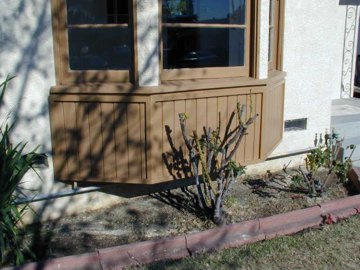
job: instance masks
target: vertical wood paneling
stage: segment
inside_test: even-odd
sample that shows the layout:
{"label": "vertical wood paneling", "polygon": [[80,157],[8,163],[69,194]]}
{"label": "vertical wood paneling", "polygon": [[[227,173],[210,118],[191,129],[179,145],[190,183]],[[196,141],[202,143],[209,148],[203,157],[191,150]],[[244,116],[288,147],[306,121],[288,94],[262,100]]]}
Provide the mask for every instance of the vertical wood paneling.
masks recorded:
{"label": "vertical wood paneling", "polygon": [[[227,104],[227,97],[219,97],[218,100],[218,108],[217,112],[218,118],[218,122],[220,122],[220,136],[221,140],[224,136],[227,122],[228,109]],[[220,120],[219,118],[220,116]]]}
{"label": "vertical wood paneling", "polygon": [[[183,158],[188,159],[189,153],[185,144],[183,138],[179,121],[179,113],[183,113],[186,112],[186,105],[185,100],[178,100],[174,102],[174,136],[173,136],[175,143],[175,147],[179,150],[181,149],[183,156]],[[176,173],[178,173],[178,178],[182,178],[183,177],[183,173],[180,168],[180,170]],[[189,128],[188,132],[192,132],[191,128],[190,130]]]}
{"label": "vertical wood paneling", "polygon": [[65,180],[67,175],[66,149],[66,144],[65,142],[66,138],[64,130],[65,130],[63,112],[63,107],[61,102],[52,102],[50,110],[51,118],[52,141],[53,157],[54,168],[55,178],[59,180]]}
{"label": "vertical wood paneling", "polygon": [[128,134],[127,136],[128,127],[127,104],[122,103],[114,104],[115,125],[114,130],[115,128],[115,144],[116,154],[115,152],[116,160],[116,176],[122,179],[127,178],[129,174],[128,169],[128,159],[129,155],[128,150]]}
{"label": "vertical wood paneling", "polygon": [[269,87],[268,91],[264,94],[263,117],[262,123],[263,129],[262,129],[261,152],[261,158],[264,158],[268,156],[274,148],[281,140],[283,132],[283,113],[284,103],[283,99],[284,93],[284,85],[280,83],[280,85]]}
{"label": "vertical wood paneling", "polygon": [[[157,103],[155,113],[157,119],[162,119],[162,127],[158,120],[156,122],[154,134],[162,129],[162,134],[155,137],[162,137],[162,143],[160,147],[162,153],[157,153],[156,160],[159,162],[161,154],[166,154],[166,156],[171,156],[168,154],[174,154],[170,146],[165,130],[165,124],[171,129],[171,137],[174,142],[174,145],[177,151],[181,148],[184,153],[184,157],[188,160],[188,152],[182,138],[178,117],[178,113],[185,112],[188,114],[187,124],[188,132],[192,135],[192,130],[197,129],[199,135],[203,134],[203,127],[210,127],[213,129],[217,128],[219,121],[219,117],[221,117],[221,135],[223,135],[227,124],[233,111],[236,111],[237,101],[246,106],[246,113],[242,120],[246,121],[250,114],[255,114],[256,112],[261,113],[261,94],[255,95],[242,95],[226,97],[218,97],[168,101]],[[239,162],[249,162],[255,159],[259,159],[260,129],[261,126],[260,119],[257,119],[256,126],[250,127],[247,135],[242,142],[238,151],[236,160]],[[163,172],[160,174],[164,177],[170,177],[167,167],[163,164],[162,168]],[[233,131],[237,124],[236,114],[231,126]],[[176,176],[176,178],[181,178],[182,174],[178,171],[172,171]],[[250,111],[250,99],[253,104],[253,109],[252,113]],[[246,145],[246,140],[250,144]],[[162,117],[158,116],[161,112]],[[175,161],[169,160],[170,163]]]}
{"label": "vertical wood paneling", "polygon": [[[247,135],[245,135],[245,141],[244,139],[245,145],[244,143],[245,149],[244,158],[245,162],[247,162],[253,160],[254,155],[254,151],[255,137],[254,139],[255,133],[255,125],[253,124],[249,126],[247,131]],[[247,95],[246,98],[247,98],[246,103],[247,101],[246,119],[245,121],[251,117],[257,112],[255,112],[256,104],[256,99],[255,95]]]}
{"label": "vertical wood paneling", "polygon": [[65,135],[66,153],[67,159],[66,157],[67,167],[67,179],[78,179],[79,175],[78,174],[79,160],[78,133],[76,125],[76,119],[74,116],[77,112],[76,103],[72,102],[63,103],[64,125],[65,131],[66,129]]}
{"label": "vertical wood paneling", "polygon": [[[233,117],[231,123],[229,132],[231,132],[235,130],[237,123],[236,109],[237,103],[237,96],[231,96],[227,98],[227,106],[228,110],[227,115],[227,119],[226,124],[229,122],[233,114]],[[232,152],[232,148],[228,150]],[[236,154],[235,157],[236,159]]]}
{"label": "vertical wood paneling", "polygon": [[196,101],[197,113],[196,118],[197,124],[197,128],[199,135],[203,130],[203,128],[207,126],[207,100],[205,99],[197,99]]}
{"label": "vertical wood paneling", "polygon": [[151,147],[152,167],[150,168],[152,175],[155,175],[157,177],[164,175],[165,165],[163,161],[162,155],[159,155],[159,151],[161,151],[161,154],[165,153],[164,149],[166,137],[165,129],[165,125],[163,121],[163,102],[156,102],[153,106],[153,110],[151,122],[152,132],[153,137],[151,139]]}
{"label": "vertical wood paneling", "polygon": [[102,124],[101,122],[102,118],[101,107],[100,103],[90,103],[88,107],[89,122],[90,140],[90,147],[91,169],[91,176],[99,179],[103,178],[103,156],[102,133]]}
{"label": "vertical wood paneling", "polygon": [[217,97],[213,97],[215,98],[208,98],[207,101],[207,127],[212,129],[213,131],[218,125],[218,118],[217,111],[218,113],[217,106],[217,101],[218,101]]}
{"label": "vertical wood paneling", "polygon": [[[183,141],[181,130],[179,122],[179,113],[183,113],[186,112],[186,107],[185,100],[178,100],[174,102],[174,140],[175,146],[179,148],[181,146],[185,154],[187,154],[187,150],[184,142]],[[191,132],[191,128],[187,131]]]}
{"label": "vertical wood paneling", "polygon": [[260,159],[260,141],[261,127],[262,111],[261,113],[262,103],[262,95],[260,94],[256,94],[255,96],[254,94],[255,100],[255,113],[258,113],[259,115],[256,120],[254,124],[254,142],[253,159],[255,160]]}
{"label": "vertical wood paneling", "polygon": [[146,119],[145,104],[140,104],[140,146],[141,166],[141,177],[142,179],[146,179],[147,175],[147,171],[146,152],[146,146],[147,148],[146,141]]}
{"label": "vertical wood paneling", "polygon": [[[256,112],[261,115],[249,129],[238,150],[235,157],[237,162],[248,163],[266,158],[282,137],[283,113],[283,103],[284,85],[270,86],[266,89],[259,87],[251,90],[255,93],[249,94],[251,89],[224,89],[224,92],[216,90],[205,95],[203,90],[193,92],[189,95],[175,94],[166,94],[152,98],[148,100],[141,97],[142,101],[125,101],[116,98],[112,100],[109,96],[100,97],[92,96],[90,100],[78,98],[71,100],[69,96],[65,96],[64,101],[52,101],[50,110],[55,172],[57,179],[75,181],[81,180],[88,181],[128,183],[152,183],[172,180],[173,178],[166,167],[162,156],[167,153],[171,155],[169,162],[175,163],[172,159],[173,152],[166,134],[165,126],[169,127],[176,152],[181,148],[185,159],[189,158],[187,149],[182,137],[178,114],[186,111],[189,117],[187,121],[188,131],[190,135],[195,128],[201,136],[204,127],[217,128],[220,116],[221,124],[221,134],[222,136],[232,113],[236,108],[237,102],[246,105],[247,111],[242,120],[245,121]],[[175,162],[177,171],[172,171],[177,178],[183,178],[182,168],[185,164]],[[236,114],[230,129],[233,130],[237,124]],[[254,112],[250,113],[250,100],[252,100]]]}
{"label": "vertical wood paneling", "polygon": [[128,163],[129,171],[129,178],[137,178],[141,179],[142,172],[141,157],[142,154],[140,128],[141,130],[141,122],[140,118],[141,116],[140,109],[140,105],[135,103],[131,103],[127,105],[128,125],[128,155],[129,165]]}
{"label": "vertical wood paneling", "polygon": [[90,128],[88,115],[87,110],[88,112],[88,103],[79,103],[77,112],[76,117],[76,124],[79,131],[79,179],[85,180],[91,176],[91,163],[90,140]]}
{"label": "vertical wood paneling", "polygon": [[[235,159],[239,162],[241,162],[241,163],[245,161],[245,146],[247,139],[248,134],[247,136],[244,136],[240,145],[236,153]],[[237,98],[237,102],[240,103],[241,106],[244,105],[246,106],[246,114],[245,111],[241,120],[244,122],[248,119],[246,118],[247,114],[247,111],[248,113],[249,109],[247,105],[247,96],[245,95],[239,95]]]}
{"label": "vertical wood paneling", "polygon": [[[207,99],[198,99],[197,98],[196,103],[197,111],[196,109],[197,116],[196,114],[197,130],[200,137],[203,132],[204,132],[204,127],[207,127]],[[199,173],[202,173],[202,169],[200,166],[199,171]]]}
{"label": "vertical wood paneling", "polygon": [[114,103],[102,103],[101,105],[102,113],[101,117],[102,127],[102,138],[103,150],[104,174],[103,176],[108,179],[116,178],[116,155],[115,134],[115,130],[114,107]]}
{"label": "vertical wood paneling", "polygon": [[[197,103],[195,99],[190,99],[185,101],[185,110],[188,115],[187,124],[190,133],[191,132],[197,129]],[[179,121],[177,121],[178,126],[179,125]]]}
{"label": "vertical wood paneling", "polygon": [[[166,165],[163,161],[161,155],[162,154],[164,154],[167,161],[170,163],[172,162],[172,158],[170,157],[173,153],[172,149],[170,144],[172,139],[173,141],[174,139],[175,130],[174,123],[175,122],[174,115],[174,102],[170,101],[172,102],[166,102],[160,103],[162,106],[162,122],[158,122],[158,124],[162,123],[162,125],[157,125],[156,129],[162,131],[162,143],[161,147],[162,151],[159,155],[157,161],[161,162],[161,166],[163,170],[162,175],[167,176],[165,175],[170,175],[169,171]],[[175,143],[174,140],[172,143]]]}

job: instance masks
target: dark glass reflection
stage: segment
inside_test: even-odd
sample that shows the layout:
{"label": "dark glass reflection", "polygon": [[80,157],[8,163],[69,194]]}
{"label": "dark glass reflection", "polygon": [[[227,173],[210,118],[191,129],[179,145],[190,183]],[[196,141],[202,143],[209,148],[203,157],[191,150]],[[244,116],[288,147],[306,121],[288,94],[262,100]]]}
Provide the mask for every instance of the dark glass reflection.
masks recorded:
{"label": "dark glass reflection", "polygon": [[96,24],[119,23],[128,23],[129,18],[128,13],[128,0],[67,0],[67,13],[68,25],[85,24]]}
{"label": "dark glass reflection", "polygon": [[186,68],[215,67],[242,66],[244,65],[245,36],[245,30],[240,28],[164,28],[163,33],[163,66],[165,69]]}
{"label": "dark glass reflection", "polygon": [[273,55],[274,43],[274,30],[275,29],[271,28],[269,30],[269,45],[268,56],[268,60],[270,63],[273,59]]}
{"label": "dark glass reflection", "polygon": [[124,70],[129,69],[130,64],[129,32],[128,28],[104,28],[102,29],[69,29],[68,33],[69,41],[69,59],[70,69],[75,70],[103,70],[107,69],[118,70]]}
{"label": "dark glass reflection", "polygon": [[246,8],[246,0],[163,0],[163,22],[170,23],[201,23],[224,24],[245,24]]}

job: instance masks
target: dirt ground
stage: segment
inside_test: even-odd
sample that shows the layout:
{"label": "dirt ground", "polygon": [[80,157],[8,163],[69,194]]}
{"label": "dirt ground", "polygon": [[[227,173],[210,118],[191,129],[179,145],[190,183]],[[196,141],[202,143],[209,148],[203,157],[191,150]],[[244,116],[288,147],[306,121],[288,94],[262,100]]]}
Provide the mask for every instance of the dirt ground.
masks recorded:
{"label": "dirt ground", "polygon": [[[172,191],[129,199],[111,207],[70,217],[65,217],[55,221],[36,225],[31,228],[32,232],[26,237],[26,241],[31,243],[31,249],[35,252],[37,260],[62,256],[92,252],[98,249],[140,241],[180,235],[187,233],[201,231],[215,226],[212,222],[205,219],[192,203],[188,193],[179,189]],[[315,205],[321,202],[348,196],[348,191],[343,184],[335,183],[328,188],[323,196],[312,198],[304,194],[292,192],[289,188],[290,182],[281,178],[270,181],[263,180],[267,178],[260,176],[238,180],[233,186],[224,206],[229,222],[233,223],[295,210]]]}

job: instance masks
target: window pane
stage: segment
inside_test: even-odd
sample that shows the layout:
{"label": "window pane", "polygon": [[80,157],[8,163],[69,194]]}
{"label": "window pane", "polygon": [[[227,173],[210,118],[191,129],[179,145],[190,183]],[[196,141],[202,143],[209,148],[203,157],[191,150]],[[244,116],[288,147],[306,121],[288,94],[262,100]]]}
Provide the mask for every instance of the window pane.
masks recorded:
{"label": "window pane", "polygon": [[166,28],[165,26],[163,33],[163,45],[164,49],[163,54],[163,67],[166,69],[204,67],[217,67],[240,66],[244,66],[245,34],[245,29],[237,28]]}
{"label": "window pane", "polygon": [[70,69],[75,70],[103,70],[107,69],[120,70],[129,69],[130,65],[130,56],[131,54],[129,44],[129,31],[127,27],[123,28],[114,28],[92,29],[68,29],[69,45],[69,59]]}
{"label": "window pane", "polygon": [[118,23],[128,23],[128,1],[126,0],[67,0],[67,13],[68,25],[83,24],[95,24]]}
{"label": "window pane", "polygon": [[274,6],[275,2],[274,0],[270,0],[270,4],[269,19],[269,25],[273,25],[274,23],[274,16],[275,8]]}
{"label": "window pane", "polygon": [[270,28],[269,31],[269,47],[268,56],[268,60],[270,63],[273,59],[274,43],[274,28]]}
{"label": "window pane", "polygon": [[172,23],[202,23],[225,24],[245,24],[246,10],[246,0],[163,0],[163,22]]}

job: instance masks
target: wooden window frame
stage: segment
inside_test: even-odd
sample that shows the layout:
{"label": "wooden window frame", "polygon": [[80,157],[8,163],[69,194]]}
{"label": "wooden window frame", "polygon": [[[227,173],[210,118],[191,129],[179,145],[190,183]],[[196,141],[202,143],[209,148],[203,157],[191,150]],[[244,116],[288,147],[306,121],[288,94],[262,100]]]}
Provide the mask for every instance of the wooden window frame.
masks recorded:
{"label": "wooden window frame", "polygon": [[69,59],[68,30],[70,27],[67,26],[67,15],[66,0],[51,0],[52,21],[55,64],[56,79],[57,85],[67,84],[90,83],[99,83],[110,82],[123,83],[128,82],[134,73],[135,53],[135,37],[134,16],[135,18],[134,10],[135,0],[129,0],[129,24],[84,24],[71,26],[71,28],[78,28],[86,29],[104,27],[102,28],[121,27],[127,26],[129,28],[130,34],[131,60],[130,66],[129,70],[71,70],[69,66]]}
{"label": "wooden window frame", "polygon": [[[160,69],[161,73],[161,80],[165,81],[172,80],[200,79],[219,78],[244,77],[249,77],[251,72],[251,47],[252,27],[253,9],[252,7],[255,1],[250,0],[246,0],[246,20],[244,25],[236,25],[237,28],[245,29],[245,35],[244,66],[228,67],[217,67],[195,68],[166,69],[163,68],[163,45],[162,32],[163,26],[169,27],[171,25],[175,27],[212,27],[220,25],[186,23],[180,23],[172,24],[162,22],[162,6],[163,0],[159,0],[159,24],[161,29],[160,33],[161,39],[161,48],[160,46],[161,54],[160,61],[161,65]],[[230,24],[228,25],[221,25],[224,28],[234,28],[234,25]]]}
{"label": "wooden window frame", "polygon": [[[269,19],[269,54],[272,49],[272,59],[269,59],[268,68],[269,72],[277,70],[282,70],[283,64],[282,60],[283,56],[283,38],[284,22],[284,18],[285,0],[273,0],[274,6],[271,10],[271,1],[270,0]],[[270,32],[273,28],[274,35],[272,40],[270,40]],[[273,21],[271,21],[270,17],[273,17]],[[272,10],[273,12],[271,15]]]}

